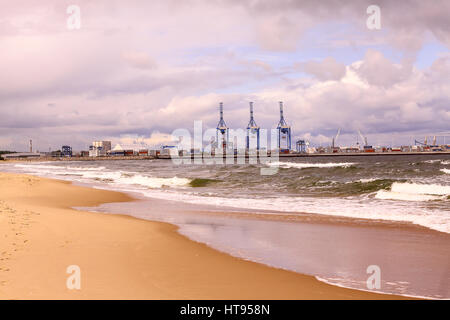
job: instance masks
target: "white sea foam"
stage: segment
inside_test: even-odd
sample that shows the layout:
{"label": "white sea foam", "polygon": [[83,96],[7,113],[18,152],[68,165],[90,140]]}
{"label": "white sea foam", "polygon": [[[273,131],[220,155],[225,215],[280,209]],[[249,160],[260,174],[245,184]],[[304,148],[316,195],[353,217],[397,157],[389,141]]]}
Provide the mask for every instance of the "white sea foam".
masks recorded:
{"label": "white sea foam", "polygon": [[163,177],[158,177],[146,176],[141,174],[124,172],[94,172],[90,171],[82,174],[81,178],[86,179],[101,181],[115,185],[122,186],[135,186],[147,189],[148,188],[178,187],[186,186],[190,183],[190,179],[174,177],[167,178]]}
{"label": "white sea foam", "polygon": [[33,164],[15,164],[14,166],[18,168],[22,168],[32,170],[42,170],[49,169],[61,171],[69,171],[68,173],[71,171],[100,171],[105,169],[105,167],[82,167],[62,166],[51,165]]}
{"label": "white sea foam", "polygon": [[[284,196],[260,198],[234,197],[224,197],[214,192],[209,195],[205,194],[194,194],[192,189],[184,187],[189,184],[190,180],[185,178],[171,177],[154,177],[143,173],[99,170],[81,170],[77,167],[73,170],[46,168],[40,168],[27,168],[26,172],[30,172],[34,174],[84,182],[95,182],[100,183],[106,188],[122,191],[141,192],[146,196],[169,200],[181,201],[189,203],[213,205],[255,210],[268,210],[276,214],[283,212],[291,214],[301,212],[380,220],[405,221],[420,225],[443,232],[450,233],[450,213],[445,210],[433,210],[422,205],[425,201],[446,198],[450,193],[450,186],[431,184],[403,183],[394,183],[389,191],[385,190],[378,191],[375,196],[340,198],[333,197],[327,198],[300,196],[296,197]],[[354,163],[334,163],[330,164],[314,164],[320,166],[348,166]],[[416,200],[405,205],[403,200]],[[310,164],[288,163],[302,166]]]}
{"label": "white sea foam", "polygon": [[441,170],[441,171],[447,174],[450,174],[450,169],[444,169],[446,168],[442,169]]}
{"label": "white sea foam", "polygon": [[427,160],[422,162],[432,164],[436,163],[439,163],[443,165],[449,165],[450,163],[450,161],[446,160],[435,159],[431,160]]}
{"label": "white sea foam", "polygon": [[92,171],[88,171],[84,172],[82,171],[80,172],[75,172],[77,173],[81,173],[81,177],[84,178],[88,179],[101,180],[107,180],[116,181],[116,180],[121,178],[123,173],[119,172],[112,172],[104,171],[106,172]]}
{"label": "white sea foam", "polygon": [[432,160],[427,160],[423,161],[423,163],[427,163],[431,164],[440,162],[442,161],[438,159],[434,159]]}
{"label": "white sea foam", "polygon": [[[340,287],[345,288],[354,288],[358,290],[372,293],[376,292],[384,294],[393,295],[397,295],[399,292],[391,292],[379,290],[380,291],[366,289],[365,284],[366,286],[366,281],[362,281],[360,282],[342,278],[327,278],[316,276],[315,277],[317,280],[331,285]],[[402,291],[401,289],[403,289],[410,283],[408,282],[396,281],[398,282],[388,282],[384,283],[392,287],[397,287],[397,290]],[[406,297],[410,297],[420,299],[437,299],[434,297],[423,296],[417,295],[409,295],[402,292],[401,295]],[[364,286],[360,285],[363,284]]]}
{"label": "white sea foam", "polygon": [[368,183],[373,182],[379,180],[376,178],[361,178],[363,179],[353,180],[345,182],[345,184],[358,183],[358,182],[361,183]]}
{"label": "white sea foam", "polygon": [[100,181],[113,184],[126,186],[129,185],[139,186],[145,188],[152,188],[175,187],[185,186],[189,184],[191,180],[185,178],[171,177],[167,178],[146,176],[135,172],[111,171],[105,171],[105,167],[81,167],[59,166],[32,164],[20,164],[15,166],[23,169],[29,172],[41,175],[41,174],[55,177],[62,176],[77,176],[76,180],[80,180],[84,182],[88,180]]}
{"label": "white sea foam", "polygon": [[267,163],[271,166],[275,166],[285,168],[295,168],[299,169],[310,168],[322,168],[341,167],[348,167],[355,164],[356,163],[347,163],[349,162],[343,163],[307,163],[287,162],[270,162],[272,163]]}
{"label": "white sea foam", "polygon": [[15,164],[14,166],[19,168],[32,169],[60,169],[64,167],[51,165],[33,164]]}
{"label": "white sea foam", "polygon": [[442,197],[432,195],[420,194],[416,194],[406,193],[396,192],[385,190],[379,190],[376,195],[375,198],[382,200],[391,200],[412,201],[423,201],[438,200]]}
{"label": "white sea foam", "polygon": [[447,186],[435,184],[428,184],[406,183],[402,183],[396,182],[391,185],[391,190],[379,190],[375,196],[377,199],[388,200],[416,201],[424,201],[437,200],[441,199],[446,196],[450,195],[450,186]]}
{"label": "white sea foam", "polygon": [[373,182],[377,180],[376,178],[370,178],[364,179],[365,178],[357,180],[357,182],[366,183]]}
{"label": "white sea foam", "polygon": [[89,171],[98,171],[107,169],[104,167],[72,167],[68,166],[70,167],[64,167],[65,169],[70,170]]}
{"label": "white sea foam", "polygon": [[407,193],[416,194],[442,195],[450,195],[450,186],[447,186],[435,184],[427,184],[407,183],[403,183],[395,182],[392,186],[391,190],[395,192]]}
{"label": "white sea foam", "polygon": [[415,202],[408,206],[403,205],[396,202],[388,202],[378,199],[367,199],[356,201],[356,198],[328,198],[306,197],[294,197],[282,196],[275,198],[231,198],[216,196],[208,196],[170,190],[155,189],[149,190],[138,190],[128,189],[124,191],[136,191],[141,192],[148,197],[198,204],[212,205],[220,207],[227,207],[240,209],[263,210],[269,214],[289,214],[302,212],[303,213],[320,214],[358,218],[409,222],[443,232],[450,233],[450,216],[448,212],[444,211],[436,211],[419,206],[420,202]]}
{"label": "white sea foam", "polygon": [[151,177],[139,175],[129,177],[122,177],[116,180],[115,183],[129,185],[136,185],[143,186],[149,188],[175,187],[185,186],[189,184],[191,180],[190,179],[174,177],[170,178],[165,178]]}

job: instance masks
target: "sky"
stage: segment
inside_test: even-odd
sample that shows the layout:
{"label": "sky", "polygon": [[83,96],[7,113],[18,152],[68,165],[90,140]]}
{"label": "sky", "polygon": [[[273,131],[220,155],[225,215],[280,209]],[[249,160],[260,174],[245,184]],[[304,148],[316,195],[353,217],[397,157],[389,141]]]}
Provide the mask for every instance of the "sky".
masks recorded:
{"label": "sky", "polygon": [[[254,101],[255,121],[263,128],[273,129],[279,121],[278,101],[283,101],[286,121],[292,126],[294,139],[305,138],[313,145],[328,145],[340,127],[342,132],[336,144],[354,146],[360,129],[371,145],[412,144],[414,138],[423,141],[425,136],[437,135],[440,143],[445,135],[450,142],[450,1],[328,0],[208,0],[160,1],[72,0],[0,1],[0,150],[25,151],[31,138],[36,151],[58,150],[62,145],[70,145],[76,150],[86,150],[93,140],[110,140],[114,143],[144,143],[151,146],[169,142],[173,130],[185,128],[192,131],[194,121],[202,120],[205,130],[217,126],[219,102],[223,102],[225,121],[230,128],[245,128],[249,119],[249,102]],[[380,29],[369,29],[367,9],[371,4],[380,7]],[[79,29],[74,22],[74,11],[68,9],[72,4],[80,9]]]}

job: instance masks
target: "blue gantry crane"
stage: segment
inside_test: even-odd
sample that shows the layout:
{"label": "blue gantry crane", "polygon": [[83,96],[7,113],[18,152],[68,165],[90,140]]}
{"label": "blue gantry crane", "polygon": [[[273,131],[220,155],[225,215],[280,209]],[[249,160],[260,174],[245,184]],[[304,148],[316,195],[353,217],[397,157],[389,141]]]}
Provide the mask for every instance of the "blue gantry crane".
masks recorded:
{"label": "blue gantry crane", "polygon": [[277,145],[280,152],[284,153],[288,153],[291,149],[291,128],[286,122],[284,118],[283,109],[283,102],[279,101],[280,111],[280,118],[279,122],[277,126],[278,134],[278,143]]}
{"label": "blue gantry crane", "polygon": [[228,145],[229,137],[229,129],[226,124],[223,117],[223,104],[221,101],[219,105],[220,111],[220,119],[217,126],[216,131],[216,138],[217,146],[220,148],[226,149]]}
{"label": "blue gantry crane", "polygon": [[305,139],[300,139],[296,141],[296,151],[300,153],[306,153],[306,148],[308,143],[307,143]]}
{"label": "blue gantry crane", "polygon": [[254,148],[254,144],[252,143],[251,145],[250,141],[252,138],[252,140],[256,138],[256,149],[259,150],[260,148],[260,128],[256,123],[254,119],[253,110],[253,102],[249,102],[250,110],[250,120],[247,127],[247,140],[246,147],[247,149]]}

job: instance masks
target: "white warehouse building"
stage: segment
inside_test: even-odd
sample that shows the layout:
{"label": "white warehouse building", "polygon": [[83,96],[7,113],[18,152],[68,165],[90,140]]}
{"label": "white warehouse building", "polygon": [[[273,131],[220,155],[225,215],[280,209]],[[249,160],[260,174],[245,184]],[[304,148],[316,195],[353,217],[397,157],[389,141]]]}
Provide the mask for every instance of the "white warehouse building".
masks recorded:
{"label": "white warehouse building", "polygon": [[106,156],[108,151],[112,150],[111,149],[111,141],[94,141],[90,147],[89,145],[89,156],[92,157]]}

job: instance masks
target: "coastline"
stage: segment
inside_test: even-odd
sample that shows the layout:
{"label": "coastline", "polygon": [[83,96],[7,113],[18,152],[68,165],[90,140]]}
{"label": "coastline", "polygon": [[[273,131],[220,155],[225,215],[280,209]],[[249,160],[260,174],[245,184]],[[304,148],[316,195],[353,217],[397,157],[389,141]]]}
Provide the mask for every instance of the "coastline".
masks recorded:
{"label": "coastline", "polygon": [[[134,201],[131,197],[122,193],[75,186],[68,182],[18,174],[0,173],[0,231],[7,239],[0,244],[1,266],[0,299],[409,299],[403,296],[388,295],[343,288],[324,283],[313,277],[271,267],[233,257],[187,238],[177,232],[177,227],[167,223],[142,220],[122,215],[108,215],[76,210],[71,207],[92,207],[105,203]],[[66,285],[67,275],[66,270],[69,265],[79,265],[81,270],[81,290],[67,290]]]}
{"label": "coastline", "polygon": [[[386,157],[409,156],[450,156],[450,151],[442,151],[416,152],[411,151],[409,152],[370,152],[348,153],[343,152],[339,153],[294,153],[286,154],[280,153],[273,159],[286,158],[288,159],[297,158],[305,159],[303,158],[331,158],[354,157],[360,158],[361,157],[372,157],[381,156]],[[144,160],[173,160],[169,155],[147,156],[134,155],[132,156],[110,156],[88,157],[35,157],[27,158],[7,159],[1,160],[6,163],[49,162],[67,162],[86,161],[90,162],[93,161]],[[190,156],[182,156],[178,159],[191,159],[193,160],[196,155],[188,155]],[[234,155],[234,159],[242,158],[249,159],[248,155]],[[203,159],[204,155],[197,155]],[[206,154],[209,158],[211,155]]]}

